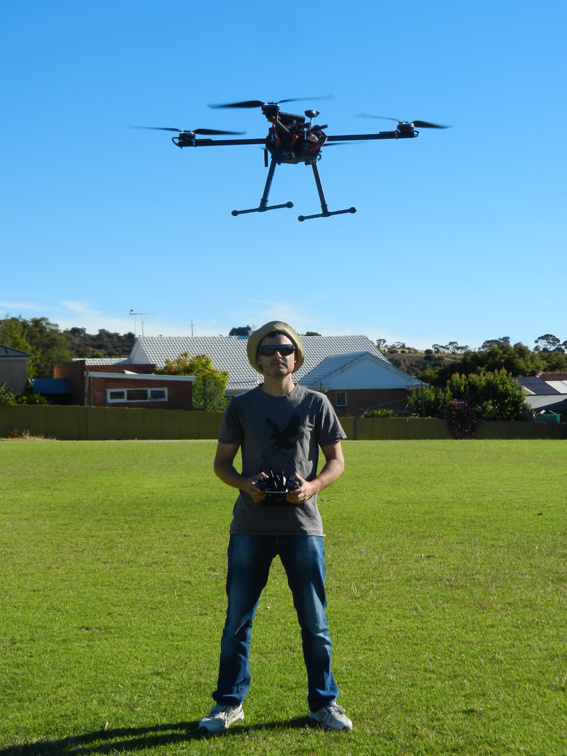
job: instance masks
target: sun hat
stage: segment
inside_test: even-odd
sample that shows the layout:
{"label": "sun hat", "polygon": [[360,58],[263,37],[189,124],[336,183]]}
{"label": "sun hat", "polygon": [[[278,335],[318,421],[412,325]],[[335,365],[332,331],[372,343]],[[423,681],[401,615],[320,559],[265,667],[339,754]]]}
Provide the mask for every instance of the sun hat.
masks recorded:
{"label": "sun hat", "polygon": [[257,353],[262,340],[269,334],[273,332],[278,332],[288,337],[294,344],[296,348],[296,364],[293,372],[297,371],[304,362],[305,352],[304,346],[300,337],[297,333],[289,324],[279,321],[270,321],[261,327],[251,332],[247,344],[247,353],[248,359],[252,367],[259,372],[262,372],[257,361]]}

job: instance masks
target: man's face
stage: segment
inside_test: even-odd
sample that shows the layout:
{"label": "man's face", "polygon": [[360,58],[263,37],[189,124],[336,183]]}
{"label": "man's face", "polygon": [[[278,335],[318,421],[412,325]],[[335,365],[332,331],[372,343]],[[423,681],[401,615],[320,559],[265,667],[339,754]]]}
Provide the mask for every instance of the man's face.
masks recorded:
{"label": "man's face", "polygon": [[[288,356],[282,355],[277,349],[272,356],[265,356],[258,352],[257,357],[258,363],[264,375],[271,377],[290,375],[294,370],[297,358],[295,350]],[[268,345],[293,345],[293,342],[286,336],[282,334],[278,334],[274,336],[266,336],[261,342],[260,347]]]}

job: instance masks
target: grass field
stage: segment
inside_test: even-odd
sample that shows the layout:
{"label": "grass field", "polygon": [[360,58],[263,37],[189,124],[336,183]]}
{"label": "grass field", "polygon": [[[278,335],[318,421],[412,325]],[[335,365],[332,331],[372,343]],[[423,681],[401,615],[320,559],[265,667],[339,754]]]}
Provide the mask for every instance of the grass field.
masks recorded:
{"label": "grass field", "polygon": [[327,733],[307,723],[306,684],[298,629],[283,569],[275,563],[255,621],[251,661],[253,681],[245,706],[246,720],[221,737],[206,738],[196,733],[196,723],[211,706],[225,606],[225,554],[234,493],[211,474],[215,442],[79,442],[0,440],[0,756],[148,752],[152,754],[536,754],[567,755],[567,441],[475,441],[345,442],[346,473],[319,497],[326,532],[328,611],[340,700],[355,723],[353,732]]}

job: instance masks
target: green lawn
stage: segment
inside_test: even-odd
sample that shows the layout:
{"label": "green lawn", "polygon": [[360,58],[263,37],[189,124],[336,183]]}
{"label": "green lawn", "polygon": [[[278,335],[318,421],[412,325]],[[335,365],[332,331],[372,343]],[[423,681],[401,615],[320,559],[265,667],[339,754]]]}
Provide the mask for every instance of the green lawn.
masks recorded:
{"label": "green lawn", "polygon": [[225,554],[234,493],[212,475],[213,441],[141,442],[80,442],[0,440],[0,755],[131,753],[172,754],[536,754],[567,755],[567,441],[471,441],[345,442],[345,476],[319,496],[326,536],[330,628],[341,703],[355,723],[353,732],[327,733],[307,723],[305,676],[298,629],[283,569],[276,563],[255,620],[252,654],[253,685],[245,705],[246,720],[224,736],[208,738],[196,734],[196,722],[212,705],[224,611]]}

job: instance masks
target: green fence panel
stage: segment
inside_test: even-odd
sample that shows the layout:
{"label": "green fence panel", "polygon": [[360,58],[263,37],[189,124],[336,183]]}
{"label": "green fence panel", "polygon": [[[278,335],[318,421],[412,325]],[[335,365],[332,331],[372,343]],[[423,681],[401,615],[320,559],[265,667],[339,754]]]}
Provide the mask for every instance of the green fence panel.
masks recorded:
{"label": "green fence panel", "polygon": [[[13,406],[0,406],[0,438],[27,433],[32,435],[63,440],[190,439],[215,439],[219,436],[223,413],[198,411],[39,405],[40,406],[17,405]],[[339,419],[349,440],[397,440],[448,439],[452,437],[445,421],[431,418],[359,418],[345,417]],[[511,422],[490,421],[479,423],[477,439],[527,439],[536,438],[567,439],[567,423],[536,423],[527,421]]]}

